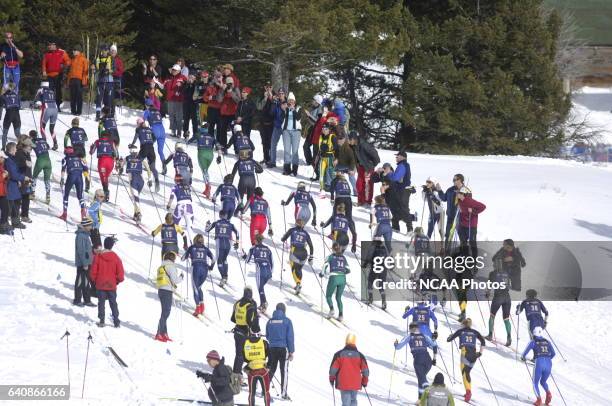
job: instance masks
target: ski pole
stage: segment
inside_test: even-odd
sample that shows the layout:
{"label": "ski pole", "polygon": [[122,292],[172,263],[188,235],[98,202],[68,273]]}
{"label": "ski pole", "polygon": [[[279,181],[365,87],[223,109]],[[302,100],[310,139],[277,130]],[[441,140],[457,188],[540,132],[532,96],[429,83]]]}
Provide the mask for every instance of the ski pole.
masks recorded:
{"label": "ski pole", "polygon": [[392,382],[393,376],[395,369],[395,365],[396,353],[397,351],[394,346],[393,358],[392,363],[392,367],[391,371],[389,387],[387,400],[387,404],[389,403],[391,398]]}
{"label": "ski pole", "polygon": [[219,320],[221,320],[219,308],[218,304],[217,297],[214,284],[212,277],[212,272],[211,274],[212,269],[210,270],[209,271],[209,275],[212,288],[213,292],[213,296],[215,301],[215,303],[217,310]]}
{"label": "ski pole", "polygon": [[554,346],[561,357],[564,361],[565,362],[567,362],[567,360],[563,355],[560,350],[560,349],[555,342],[551,335],[547,329],[544,329],[545,333],[546,332]]}
{"label": "ski pole", "polygon": [[[455,372],[455,371],[454,350],[456,345],[457,345],[455,341],[455,345],[451,345],[452,366],[453,374],[453,381],[457,383]],[[441,308],[446,319],[447,323],[448,329],[453,333],[446,311],[442,305]],[[457,347],[458,351],[460,350]]]}
{"label": "ski pole", "polygon": [[58,121],[62,124],[69,129],[72,127],[70,126],[69,126],[59,118],[59,115],[57,118],[57,122]]}
{"label": "ski pole", "polygon": [[333,382],[332,381],[331,387],[333,399],[333,405],[336,406],[336,402],[334,386]]}
{"label": "ski pole", "polygon": [[[118,169],[116,172],[117,178],[115,195],[113,204],[115,205],[115,211],[116,209],[116,205],[118,193],[119,187],[119,179],[121,179],[121,174],[120,176]],[[129,191],[128,194],[129,196]],[[131,200],[131,195],[130,198]]]}
{"label": "ski pole", "polygon": [[150,255],[149,268],[148,279],[150,279],[151,278],[150,273],[151,275],[151,270],[154,247],[154,237],[152,237],[151,242],[151,248]]}
{"label": "ski pole", "polygon": [[[424,196],[423,200],[423,204],[421,214],[421,218],[420,227],[422,227],[424,218],[424,210],[426,202],[426,196]],[[429,214],[432,215],[432,213]]]}
{"label": "ski pole", "polygon": [[90,332],[88,332],[87,344],[86,357],[84,372],[83,379],[82,389],[82,393],[81,397],[83,400],[84,396],[84,392],[86,376],[88,361],[88,356],[90,344],[93,340]]}
{"label": "ski pole", "polygon": [[247,285],[245,273],[242,266],[241,261],[240,255],[239,254],[238,249],[235,249],[236,254],[238,261],[239,266],[243,277],[243,279],[245,286]]}
{"label": "ski pole", "polygon": [[277,398],[278,397],[280,397],[280,394],[274,383],[274,380],[270,380],[270,383],[273,389],[275,390]]}
{"label": "ski pole", "polygon": [[492,393],[493,393],[496,403],[499,406],[499,403],[495,390],[494,390],[492,385],[485,368],[480,357],[478,359],[480,363],[487,381]]}
{"label": "ski pole", "polygon": [[517,363],[519,359],[518,355],[519,343],[519,337],[520,319],[520,314],[517,319],[516,334],[517,339],[516,346],[516,357]]}
{"label": "ski pole", "polygon": [[191,190],[194,194],[198,200],[200,204],[205,210],[207,214],[207,216],[209,216],[209,212],[207,208],[203,203],[198,194],[193,187],[193,185],[190,185]]}
{"label": "ski pole", "polygon": [[[442,360],[443,365],[450,382],[451,377],[443,356],[442,355],[442,354],[439,350],[441,360]],[[451,347],[452,349],[452,346]]]}
{"label": "ski pole", "polygon": [[[280,285],[279,289],[282,290],[283,282],[284,264],[284,260],[285,248],[283,243],[282,249],[281,268],[281,274]],[[285,206],[283,204],[283,214],[284,230],[286,236],[287,230],[287,226],[285,210]]]}
{"label": "ski pole", "polygon": [[156,202],[155,197],[151,189],[148,185],[148,183],[147,182],[147,187],[149,191],[157,213],[161,224],[163,221],[158,207]]}
{"label": "ski pole", "polygon": [[535,385],[538,384],[533,381],[533,377],[529,368],[526,362],[524,362],[524,364],[528,373],[530,380],[530,382],[533,384],[531,385],[535,396],[538,397],[536,392],[535,389]]}
{"label": "ski pole", "polygon": [[70,367],[69,348],[69,338],[70,334],[68,330],[66,330],[66,331],[62,337],[61,336],[60,340],[64,339],[65,336],[66,340],[66,345],[67,363],[68,383],[69,389],[70,387]]}
{"label": "ski pole", "polygon": [[372,403],[368,392],[366,386],[363,386],[364,391],[366,394],[368,401],[370,405],[371,406],[372,406]]}

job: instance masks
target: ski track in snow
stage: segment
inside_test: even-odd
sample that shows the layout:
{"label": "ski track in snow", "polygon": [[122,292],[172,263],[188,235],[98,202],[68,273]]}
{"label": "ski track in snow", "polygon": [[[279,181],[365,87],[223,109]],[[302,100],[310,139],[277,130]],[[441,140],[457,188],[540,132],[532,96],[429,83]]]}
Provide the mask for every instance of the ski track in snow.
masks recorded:
{"label": "ski track in snow", "polygon": [[[122,328],[96,328],[97,308],[72,307],[74,276],[74,225],[66,225],[38,202],[31,205],[33,223],[21,235],[17,229],[14,238],[0,235],[0,246],[5,260],[0,263],[0,317],[2,321],[0,358],[5,368],[0,369],[0,381],[4,384],[66,384],[66,341],[59,338],[69,329],[72,404],[182,404],[159,398],[190,398],[207,400],[203,385],[195,378],[194,369],[207,369],[204,358],[209,349],[217,349],[231,366],[234,346],[229,318],[232,305],[237,298],[215,285],[222,320],[218,320],[210,279],[204,283],[206,312],[214,322],[209,327],[174,306],[168,328],[174,342],[165,344],[153,341],[160,310],[156,290],[149,281],[160,261],[159,241],[154,246],[153,263],[149,268],[151,237],[119,217],[119,209],[105,204],[101,234],[118,234],[115,249],[124,262],[127,277],[117,290]],[[418,188],[429,175],[437,178],[446,189],[454,173],[464,173],[476,197],[488,206],[479,219],[479,239],[484,240],[607,240],[612,239],[612,218],[608,198],[602,198],[611,175],[611,168],[543,158],[521,157],[468,157],[409,154],[413,182]],[[612,327],[608,316],[612,307],[608,302],[547,303],[550,311],[549,329],[568,362],[555,358],[553,373],[569,405],[606,405],[607,383],[612,379],[612,352],[608,333]],[[332,355],[343,347],[347,328],[338,328],[322,318],[319,312],[280,287],[281,266],[275,256],[275,271],[266,291],[271,309],[280,301],[286,302],[296,333],[296,354],[290,366],[289,393],[294,402],[275,400],[274,404],[311,405],[332,403],[327,374]],[[358,347],[367,357],[371,371],[368,389],[373,405],[387,404],[393,360],[393,341],[405,332],[405,321],[400,318],[405,303],[389,302],[390,315],[376,309],[358,305],[347,290],[344,295],[346,324],[357,334]],[[482,359],[501,405],[522,405],[525,399],[535,400],[525,367],[517,362],[513,352],[489,346]],[[286,198],[298,182],[295,178],[282,176],[279,171],[266,171],[258,177],[272,208],[276,247],[284,229],[280,200]],[[405,360],[404,349],[397,354],[389,404],[402,405],[415,400],[417,388],[410,358],[407,367],[399,368]],[[473,400],[479,405],[496,405],[480,365],[473,369]],[[136,112],[128,111],[125,117],[118,117],[122,156],[127,155],[127,145],[132,139]],[[159,224],[158,214],[146,186],[141,197],[144,225],[150,230]],[[206,210],[195,197],[195,232],[203,232],[205,222],[212,219],[213,204],[200,196]],[[316,309],[321,307],[321,291],[309,268],[304,274],[304,293],[314,300]],[[230,284],[239,292],[243,285],[237,257],[232,254],[228,259]],[[451,348],[443,339],[450,333],[440,313],[441,355],[451,369]],[[355,207],[354,214],[359,235],[369,237],[368,212]],[[164,210],[173,178],[165,177],[155,201],[160,211]],[[94,337],[89,353],[85,398],[80,400],[88,332]],[[194,145],[187,148],[194,161],[194,189],[200,194],[203,188]],[[324,250],[320,236],[312,235],[315,251],[314,270],[321,268]],[[117,203],[129,216],[133,204],[120,184]],[[328,200],[317,199],[319,220],[328,218],[332,210]],[[477,330],[486,331],[474,302],[468,308]],[[210,171],[214,188],[220,181],[226,169],[213,163]],[[97,123],[84,117],[80,121],[92,141],[95,137]],[[453,366],[458,383],[445,379],[454,393],[463,393],[457,364]],[[59,177],[61,153],[50,151],[54,175]],[[246,252],[249,246],[247,227],[235,219]],[[35,127],[30,113],[22,110],[23,132]],[[69,213],[74,217],[81,215],[74,192],[69,201]],[[360,276],[356,270],[347,279],[359,296]],[[523,317],[520,326],[520,351],[527,343],[528,337]],[[52,202],[61,206],[61,192],[57,183],[52,184]],[[123,369],[105,347],[112,346],[129,367]],[[411,208],[423,215],[419,192],[411,200]],[[178,286],[180,294],[192,301],[193,296],[186,282]],[[258,133],[254,131],[255,159],[262,159]],[[283,285],[293,285],[288,266],[284,263]],[[382,162],[394,162],[393,151],[381,151]],[[254,285],[254,266],[245,268],[248,284]],[[111,177],[111,201],[115,200],[117,177]],[[553,384],[554,405],[563,404]],[[91,190],[101,186],[94,170]],[[429,377],[444,367],[439,358]],[[67,129],[58,121],[57,132],[59,138]],[[44,183],[39,179],[37,193],[44,196]],[[359,393],[359,404],[368,404],[364,392]],[[235,158],[226,156],[227,167],[230,171]],[[312,170],[301,166],[300,173],[309,177]],[[63,122],[70,122],[69,114],[59,115]],[[235,401],[247,402],[245,391]],[[503,324],[498,316],[496,327],[502,332]],[[218,270],[213,270],[213,279],[218,283]],[[349,254],[349,262],[358,270],[353,257]],[[294,211],[286,208],[288,220]],[[265,330],[266,317],[259,320]],[[451,320],[453,330],[459,325]]]}

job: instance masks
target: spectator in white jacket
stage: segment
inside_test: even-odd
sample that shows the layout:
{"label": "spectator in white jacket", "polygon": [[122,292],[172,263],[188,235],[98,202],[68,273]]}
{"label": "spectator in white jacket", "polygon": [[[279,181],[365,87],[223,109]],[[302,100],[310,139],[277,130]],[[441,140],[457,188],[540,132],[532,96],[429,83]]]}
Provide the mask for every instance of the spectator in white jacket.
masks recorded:
{"label": "spectator in white jacket", "polygon": [[284,160],[283,175],[288,175],[297,176],[297,173],[299,165],[299,157],[298,153],[301,137],[301,111],[300,107],[296,106],[296,100],[295,95],[290,91],[287,98],[287,106],[284,110],[282,126],[283,133],[282,134],[284,154]]}

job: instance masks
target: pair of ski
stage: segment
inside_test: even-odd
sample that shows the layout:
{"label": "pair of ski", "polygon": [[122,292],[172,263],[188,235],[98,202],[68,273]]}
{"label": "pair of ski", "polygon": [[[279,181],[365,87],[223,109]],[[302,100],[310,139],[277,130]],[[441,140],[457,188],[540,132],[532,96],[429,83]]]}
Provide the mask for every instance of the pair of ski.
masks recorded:
{"label": "pair of ski", "polygon": [[306,304],[320,314],[323,318],[327,320],[333,325],[338,328],[345,328],[351,331],[351,328],[343,321],[341,321],[336,318],[332,317],[327,313],[322,310],[324,309],[319,309],[317,305],[316,306],[311,298],[300,291],[298,294],[295,290],[291,288],[287,288],[287,291],[291,293],[300,300]]}

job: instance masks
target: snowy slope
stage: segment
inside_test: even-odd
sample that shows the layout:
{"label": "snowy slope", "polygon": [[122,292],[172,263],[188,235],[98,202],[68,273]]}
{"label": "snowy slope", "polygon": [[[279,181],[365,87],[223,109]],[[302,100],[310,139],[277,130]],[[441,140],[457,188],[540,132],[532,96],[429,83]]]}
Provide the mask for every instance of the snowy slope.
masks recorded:
{"label": "snowy slope", "polygon": [[[173,404],[168,398],[208,399],[193,372],[197,368],[204,369],[204,355],[214,347],[232,363],[234,349],[229,316],[238,292],[231,294],[214,286],[221,317],[217,316],[211,283],[205,283],[206,312],[212,321],[208,326],[174,307],[169,322],[169,332],[176,342],[163,344],[153,340],[159,315],[157,292],[147,280],[158,264],[159,250],[157,242],[151,254],[151,237],[119,216],[119,209],[106,204],[101,233],[116,233],[119,240],[115,247],[126,268],[126,281],[117,289],[122,329],[96,328],[97,309],[72,307],[74,226],[64,224],[38,202],[32,204],[33,225],[13,239],[4,235],[0,239],[0,317],[3,321],[0,336],[1,383],[62,384],[67,382],[65,341],[59,341],[67,328],[70,332],[70,374],[73,403],[92,404]],[[437,177],[447,188],[454,173],[464,172],[477,199],[487,203],[488,209],[480,218],[479,239],[498,240],[510,237],[519,240],[612,240],[609,182],[612,169],[557,160],[522,157],[464,157],[409,154],[414,184],[419,185],[429,176]],[[608,316],[611,306],[605,302],[589,303],[551,303],[549,328],[567,361],[556,360],[554,374],[568,405],[607,405],[606,384],[612,379],[612,354],[607,333],[612,326]],[[280,288],[281,274],[285,285],[291,281],[290,271],[281,272],[277,265],[273,280],[268,284],[267,293],[270,306],[284,300],[296,331],[296,356],[290,367],[289,393],[294,400],[291,405],[334,404],[326,373],[333,353],[343,347],[348,328],[338,328],[320,317],[316,310]],[[367,356],[372,375],[368,391],[373,405],[406,404],[416,398],[416,381],[411,364],[404,368],[405,353],[397,354],[393,373],[393,343],[407,328],[400,315],[406,303],[389,303],[392,315],[360,305],[345,291],[345,320],[357,337],[358,348]],[[483,363],[501,405],[521,405],[534,398],[527,372],[511,351],[496,347],[484,353]],[[279,202],[295,188],[296,179],[283,177],[278,171],[267,171],[258,178],[272,207],[276,246],[283,227],[283,213]],[[159,223],[156,207],[164,208],[164,187],[159,195],[143,194],[143,222],[149,231]],[[474,398],[478,405],[496,405],[480,365],[473,370]],[[118,119],[123,156],[133,136],[136,111]],[[319,308],[321,297],[319,287],[311,272],[305,271],[304,291]],[[212,218],[212,204],[196,202],[196,231],[202,232],[205,222]],[[234,253],[229,257],[231,285],[241,292],[243,285],[240,263]],[[94,336],[89,355],[85,398],[80,401],[88,331]],[[362,209],[353,210],[360,236],[369,236],[367,213]],[[354,271],[349,276],[350,285],[358,295],[360,290],[359,268],[356,259],[349,255]],[[315,246],[315,269],[321,268],[324,251],[320,236],[313,235]],[[132,211],[131,202],[120,184],[117,204],[129,215]],[[486,331],[477,306],[472,302],[468,311],[479,331]],[[317,199],[320,220],[332,213],[328,200]],[[129,366],[121,369],[105,348],[111,345]],[[441,354],[450,369],[453,353],[449,344],[441,343]],[[226,170],[213,163],[211,169],[213,184],[218,184]],[[34,127],[31,114],[22,111],[23,132]],[[59,185],[54,183],[52,200],[56,207],[62,206]],[[93,139],[97,123],[82,119],[82,125]],[[59,176],[60,153],[51,152],[55,175]],[[80,215],[75,197],[71,197],[69,211],[74,218]],[[463,394],[458,367],[454,367],[458,382],[452,385],[453,392]],[[522,318],[520,348],[527,343],[527,335]],[[197,168],[194,186],[199,192],[204,188]],[[422,202],[416,194],[411,207],[421,212]],[[248,266],[247,283],[254,285],[254,268]],[[450,332],[442,320],[439,337],[445,338]],[[393,163],[393,153],[382,151],[382,159]],[[110,197],[114,201],[117,178],[113,176]],[[312,170],[300,167],[302,177],[309,177]],[[193,297],[185,282],[180,293]],[[359,404],[368,404],[364,393],[359,396]],[[242,235],[249,231],[234,220]],[[62,113],[60,119],[69,124],[71,117]],[[554,405],[562,405],[556,389]],[[44,194],[43,182],[39,181],[38,194]],[[234,158],[227,156],[227,166],[230,170]],[[576,328],[566,321],[583,321]],[[58,134],[67,130],[58,122]],[[168,177],[164,182],[167,189],[173,181]],[[93,187],[100,186],[95,172]],[[255,145],[259,148],[258,135],[254,133]],[[191,155],[195,158],[195,147],[189,147]],[[434,367],[429,378],[441,369]],[[218,274],[216,268],[212,275],[217,282]],[[504,328],[498,317],[497,329]],[[391,384],[391,400],[386,403]],[[238,400],[246,402],[245,392]],[[453,330],[459,325],[451,319]],[[260,149],[254,155],[260,160]],[[276,399],[275,404],[288,404]]]}

